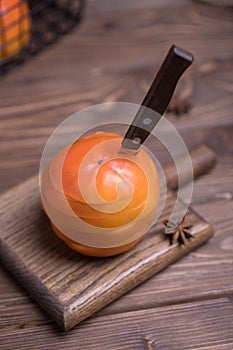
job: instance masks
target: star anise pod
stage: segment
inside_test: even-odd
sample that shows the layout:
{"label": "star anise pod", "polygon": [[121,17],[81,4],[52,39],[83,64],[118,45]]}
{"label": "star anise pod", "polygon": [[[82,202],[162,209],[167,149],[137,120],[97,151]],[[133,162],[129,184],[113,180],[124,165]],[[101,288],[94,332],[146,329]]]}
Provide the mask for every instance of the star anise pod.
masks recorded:
{"label": "star anise pod", "polygon": [[181,244],[185,245],[189,239],[193,236],[191,232],[188,230],[194,225],[188,224],[184,224],[185,219],[185,215],[180,221],[178,224],[175,224],[170,221],[167,220],[163,221],[164,226],[165,224],[165,229],[164,233],[168,238],[170,242],[170,244],[173,244],[175,242],[179,242],[179,244]]}

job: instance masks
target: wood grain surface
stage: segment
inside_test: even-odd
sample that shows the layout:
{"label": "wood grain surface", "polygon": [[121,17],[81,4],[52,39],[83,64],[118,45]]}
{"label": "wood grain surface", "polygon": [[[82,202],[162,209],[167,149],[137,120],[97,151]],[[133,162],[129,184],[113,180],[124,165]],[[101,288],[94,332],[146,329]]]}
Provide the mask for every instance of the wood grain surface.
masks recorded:
{"label": "wood grain surface", "polygon": [[[181,246],[177,243],[170,245],[168,239],[163,235],[164,227],[162,222],[169,217],[177,199],[171,192],[167,191],[165,206],[159,221],[143,239],[139,244],[128,252],[113,258],[107,258],[96,259],[85,257],[73,252],[55,237],[48,220],[42,212],[40,202],[39,181],[37,175],[8,191],[0,197],[0,258],[4,264],[18,280],[63,329],[68,330],[131,289],[140,284],[186,254],[199,246],[212,236],[213,230],[211,226],[190,209],[186,218],[186,222],[192,225],[191,232],[194,236],[185,246]],[[206,164],[212,165],[215,155],[206,147],[202,146],[190,153],[193,165],[194,173],[199,174],[206,169]],[[176,176],[173,165],[168,164],[165,168],[165,173],[175,190]]]}
{"label": "wood grain surface", "polygon": [[[32,328],[24,328],[16,332],[11,329],[11,333],[15,338],[14,342],[24,349],[48,349],[48,343],[51,349],[65,349],[67,348],[75,350],[80,349],[87,349],[100,350],[98,349],[119,350],[144,350],[169,349],[173,350],[182,349],[186,350],[209,349],[224,350],[231,349],[233,337],[232,330],[233,326],[232,309],[232,305],[226,297],[214,300],[202,301],[171,306],[155,308],[150,308],[146,310],[141,310],[106,316],[101,316],[88,320],[80,325],[76,330],[64,334],[54,325],[40,325],[40,327],[34,325],[33,338],[32,337]],[[8,337],[6,332],[2,336],[1,340],[5,349],[12,347],[12,339]]]}
{"label": "wood grain surface", "polygon": [[[179,107],[191,103],[190,112],[179,117],[173,112],[166,116],[178,129],[189,148],[204,142],[218,154],[218,162],[211,172],[195,181],[192,206],[214,226],[215,235],[208,243],[108,306],[91,319],[64,336],[24,289],[1,266],[0,271],[0,310],[1,320],[0,347],[5,350],[10,348],[25,349],[37,348],[50,349],[98,349],[101,341],[109,349],[134,348],[145,349],[152,348],[151,342],[156,340],[156,349],[212,349],[233,350],[232,334],[233,260],[232,224],[233,198],[232,142],[233,122],[233,52],[232,41],[233,31],[232,10],[228,8],[218,8],[186,0],[135,0],[104,1],[88,0],[84,22],[74,32],[33,60],[0,81],[0,190],[4,191],[37,173],[42,150],[49,135],[59,123],[72,113],[83,107],[105,101],[124,101],[140,103],[169,46],[174,43],[193,52],[196,58],[194,66],[184,77],[177,89],[177,95],[172,104]],[[121,327],[121,336],[115,332],[115,324],[110,321],[116,317],[128,319],[128,326],[132,322],[131,311],[134,319],[132,332],[125,325]],[[185,327],[168,339],[170,318],[177,316]],[[140,312],[147,317],[153,328],[146,329],[148,323],[140,316]],[[158,146],[158,159],[165,159],[163,152]],[[179,314],[180,308],[187,309],[188,317]],[[197,302],[198,313],[190,306]],[[148,342],[140,341],[144,336],[148,337]],[[136,345],[133,339],[140,339]],[[151,317],[151,308],[155,316]],[[103,324],[102,317],[106,320]]]}

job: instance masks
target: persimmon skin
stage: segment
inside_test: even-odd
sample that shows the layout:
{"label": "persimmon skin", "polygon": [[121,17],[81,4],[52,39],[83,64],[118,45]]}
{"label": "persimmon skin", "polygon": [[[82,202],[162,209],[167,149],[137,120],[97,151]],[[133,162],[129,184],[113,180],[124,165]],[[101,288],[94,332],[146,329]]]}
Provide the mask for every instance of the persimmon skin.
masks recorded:
{"label": "persimmon skin", "polygon": [[[80,139],[75,143],[71,147],[67,153],[63,163],[62,176],[63,187],[64,193],[69,204],[73,211],[84,221],[94,226],[109,228],[118,227],[133,221],[141,212],[144,208],[148,197],[148,186],[146,176],[141,168],[135,163],[129,160],[118,157],[113,159],[107,160],[105,164],[100,165],[95,159],[91,160],[87,167],[82,168],[82,172],[87,175],[92,171],[94,179],[95,172],[97,172],[95,183],[96,188],[103,200],[111,202],[117,199],[118,195],[116,185],[119,181],[125,181],[131,184],[133,193],[131,202],[127,207],[122,210],[115,213],[103,213],[93,208],[86,202],[81,193],[77,179],[77,175],[80,171],[82,161],[88,152],[94,147],[105,141],[122,137],[116,134],[100,132]],[[104,159],[106,150],[98,155],[100,160]]]}
{"label": "persimmon skin", "polygon": [[[119,174],[126,173],[126,178],[130,180],[135,190],[133,199],[129,205],[120,211],[120,221],[116,220],[119,212],[113,214],[99,212],[90,207],[83,197],[79,187],[79,181],[77,181],[77,176],[84,158],[98,143],[103,143],[108,140],[122,138],[122,136],[110,133],[99,132],[94,134],[81,138],[64,151],[64,156],[58,154],[52,161],[52,164],[56,164],[55,172],[50,173],[49,166],[44,171],[44,182],[42,177],[42,192],[49,194],[49,198],[56,198],[55,203],[57,209],[63,212],[59,197],[56,197],[56,191],[62,191],[66,201],[77,216],[91,225],[96,228],[96,238],[98,241],[98,227],[113,227],[115,231],[111,235],[117,235],[122,224],[133,221],[135,216],[141,213],[147,202],[148,194],[147,181],[146,176],[141,168],[137,166],[137,158],[133,158],[134,165],[130,159],[118,157],[117,152],[117,158],[113,158],[108,161],[108,156],[106,162],[99,162],[87,163],[92,167],[97,167],[97,189],[101,194],[105,201],[113,202],[117,197],[114,176],[119,180]],[[82,243],[72,237],[68,237],[68,233],[62,232],[50,218],[43,203],[43,195],[42,198],[42,208],[50,220],[51,227],[55,234],[67,244],[70,248],[79,253],[84,255],[96,257],[106,257],[120,254],[130,249],[138,243],[142,237],[137,237],[133,240],[123,239],[121,244],[112,244],[112,246],[102,247],[92,244]],[[145,151],[141,150],[143,158],[145,155],[148,163],[153,164],[152,168],[153,186],[158,189],[158,195],[152,191],[149,208],[147,203],[146,214],[151,218],[157,209],[159,199],[159,186],[157,172],[153,162],[148,155],[146,156]],[[53,186],[53,182],[48,178],[53,179],[54,174],[58,173],[61,168],[61,188],[57,189]],[[101,161],[104,156],[105,151],[103,148],[99,156],[99,148],[97,154]],[[137,224],[132,223],[131,229],[136,233],[138,228]],[[64,222],[68,223],[69,218],[64,217]],[[110,177],[106,181],[106,174]],[[117,170],[115,175],[111,172]],[[84,178],[85,176],[85,166],[84,168]],[[87,214],[87,220],[84,219]],[[79,216],[80,212],[83,217]],[[128,233],[128,229],[124,232]],[[143,235],[148,231],[144,231]],[[87,184],[89,188],[89,182]]]}
{"label": "persimmon skin", "polygon": [[29,42],[31,35],[30,31],[31,29],[31,19],[29,7],[27,2],[22,2],[19,0],[2,0],[0,3],[0,31],[1,29],[0,38],[0,59],[6,57],[13,56],[19,52],[21,48],[25,46]]}
{"label": "persimmon skin", "polygon": [[109,257],[121,254],[129,250],[135,246],[139,241],[141,239],[138,239],[132,242],[123,245],[118,247],[104,248],[100,248],[92,247],[78,243],[74,241],[66,236],[60,231],[58,229],[51,221],[51,227],[55,234],[68,246],[73,250],[83,255],[93,257]]}

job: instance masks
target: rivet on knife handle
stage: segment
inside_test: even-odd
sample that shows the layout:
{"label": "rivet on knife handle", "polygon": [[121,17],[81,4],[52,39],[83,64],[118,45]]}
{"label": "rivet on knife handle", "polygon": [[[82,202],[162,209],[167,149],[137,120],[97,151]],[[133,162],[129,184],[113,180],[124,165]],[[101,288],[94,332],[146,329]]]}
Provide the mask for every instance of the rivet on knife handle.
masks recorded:
{"label": "rivet on knife handle", "polygon": [[[137,150],[149,135],[164,113],[171,99],[178,81],[186,69],[190,66],[194,59],[192,54],[184,50],[173,45],[170,49],[164,61],[142,103],[122,142],[122,148]],[[152,114],[148,117],[146,108],[143,107],[148,107],[154,111],[152,119]]]}

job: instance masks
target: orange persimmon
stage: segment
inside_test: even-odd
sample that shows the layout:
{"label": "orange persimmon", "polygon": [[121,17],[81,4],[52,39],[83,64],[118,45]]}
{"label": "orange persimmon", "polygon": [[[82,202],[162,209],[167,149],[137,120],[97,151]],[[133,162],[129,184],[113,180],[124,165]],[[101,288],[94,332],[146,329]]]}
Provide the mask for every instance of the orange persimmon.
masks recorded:
{"label": "orange persimmon", "polygon": [[0,59],[4,57],[13,56],[24,46],[29,42],[30,38],[31,23],[31,19],[29,7],[27,1],[17,0],[1,0],[0,3]]}
{"label": "orange persimmon", "polygon": [[137,244],[139,240],[139,239],[136,240],[130,243],[126,244],[116,247],[103,248],[87,246],[74,241],[66,236],[56,227],[51,223],[51,226],[53,230],[59,238],[63,240],[71,249],[79,253],[87,256],[96,257],[108,257],[120,254],[127,251]]}
{"label": "orange persimmon", "polygon": [[[146,152],[142,149],[139,156],[131,155],[124,155],[118,152],[123,136],[105,132],[98,132],[79,139],[52,159],[50,164],[45,170],[42,177],[42,203],[45,211],[50,219],[53,231],[73,249],[85,255],[94,256],[110,256],[119,254],[131,248],[139,241],[141,237],[133,234],[139,230],[145,234],[153,220],[159,202],[159,188],[158,175],[154,163]],[[107,246],[93,245],[93,238],[90,244],[75,239],[67,232],[61,231],[49,214],[47,207],[54,209],[59,220],[63,220],[66,228],[72,227],[73,232],[75,226],[71,223],[72,217],[64,207],[68,205],[74,215],[95,230],[94,235],[97,243],[103,229],[112,237],[113,245],[108,242]],[[132,233],[134,239],[130,239],[129,229]],[[144,168],[142,164],[150,164]],[[60,171],[60,186],[58,180]],[[148,190],[152,188],[152,193]],[[119,237],[123,237],[121,242]]]}
{"label": "orange persimmon", "polygon": [[[89,224],[99,227],[109,228],[127,224],[137,217],[144,207],[148,196],[148,186],[146,177],[142,169],[135,163],[129,159],[125,159],[120,156],[112,159],[108,157],[107,147],[108,143],[106,143],[106,147],[98,148],[98,160],[94,156],[90,157],[89,161],[84,164],[81,171],[86,186],[86,190],[90,189],[89,197],[91,202],[94,186],[99,194],[105,201],[111,202],[117,200],[118,195],[117,188],[117,183],[129,182],[133,189],[132,198],[129,204],[122,210],[114,212],[110,212],[104,213],[92,207],[84,200],[80,190],[80,184],[77,180],[77,174],[80,174],[80,168],[84,158],[93,148],[99,144],[112,139],[120,138],[119,135],[108,133],[96,133],[79,140],[71,146],[63,162],[62,177],[63,189],[70,206],[78,216]],[[126,186],[123,191],[131,191]],[[105,161],[106,155],[108,159]],[[90,183],[93,179],[94,183]]]}

